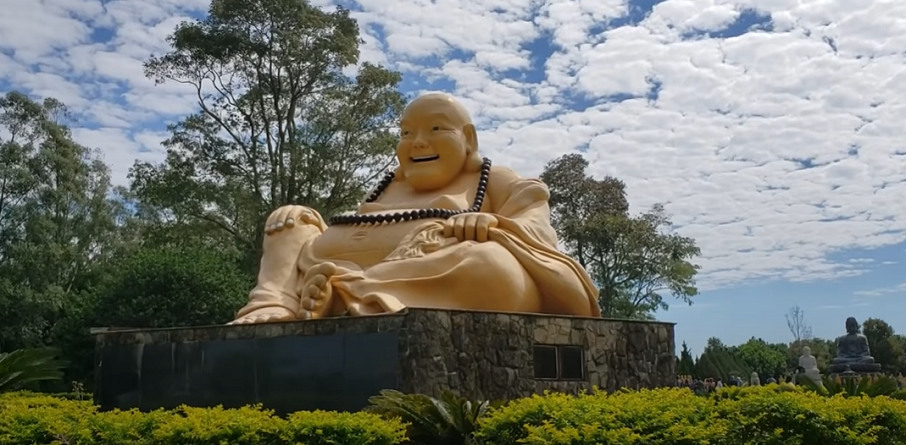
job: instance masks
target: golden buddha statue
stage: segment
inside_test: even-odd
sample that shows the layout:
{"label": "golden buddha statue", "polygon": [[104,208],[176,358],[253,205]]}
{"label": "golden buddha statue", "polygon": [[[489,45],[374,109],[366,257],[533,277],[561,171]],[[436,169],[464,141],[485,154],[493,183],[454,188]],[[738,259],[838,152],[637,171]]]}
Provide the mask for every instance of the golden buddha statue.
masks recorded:
{"label": "golden buddha statue", "polygon": [[418,97],[404,110],[400,123],[400,139],[396,152],[400,167],[388,174],[355,213],[335,216],[329,224],[312,208],[292,205],[279,208],[267,218],[262,260],[257,285],[250,293],[249,303],[238,312],[234,324],[254,323],[350,315],[362,315],[397,312],[406,307],[461,309],[506,312],[541,313],[599,317],[597,290],[580,264],[558,250],[556,233],[550,223],[549,190],[540,180],[522,178],[510,169],[491,165],[490,160],[479,157],[477,133],[465,108],[448,94],[432,93]]}

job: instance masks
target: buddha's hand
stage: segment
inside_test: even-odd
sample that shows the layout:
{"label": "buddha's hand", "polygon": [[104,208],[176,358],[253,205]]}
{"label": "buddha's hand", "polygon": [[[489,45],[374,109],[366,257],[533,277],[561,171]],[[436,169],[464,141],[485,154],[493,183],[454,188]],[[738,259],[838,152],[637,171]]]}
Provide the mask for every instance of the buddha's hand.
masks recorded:
{"label": "buddha's hand", "polygon": [[279,207],[271,213],[267,219],[265,225],[265,234],[270,235],[277,233],[283,230],[292,228],[298,225],[309,224],[319,227],[323,232],[324,224],[319,215],[312,209],[304,206],[292,205]]}
{"label": "buddha's hand", "polygon": [[454,237],[459,241],[473,241],[484,242],[488,240],[488,235],[491,228],[497,227],[498,221],[494,215],[486,213],[479,213],[466,213],[453,216],[445,221],[444,232],[444,237]]}

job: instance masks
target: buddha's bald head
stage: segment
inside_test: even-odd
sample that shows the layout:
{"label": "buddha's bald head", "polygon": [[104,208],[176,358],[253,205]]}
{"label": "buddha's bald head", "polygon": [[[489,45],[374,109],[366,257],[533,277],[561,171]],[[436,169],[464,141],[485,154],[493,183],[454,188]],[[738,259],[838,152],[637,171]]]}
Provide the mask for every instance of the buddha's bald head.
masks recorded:
{"label": "buddha's bald head", "polygon": [[401,120],[406,121],[407,115],[422,114],[426,112],[437,112],[439,109],[448,114],[450,118],[459,121],[456,123],[462,125],[473,124],[469,113],[463,105],[450,94],[439,92],[430,92],[422,95],[413,100],[404,110]]}
{"label": "buddha's bald head", "polygon": [[442,188],[465,172],[476,172],[481,168],[482,160],[478,154],[478,142],[476,132],[469,113],[462,104],[449,94],[443,93],[427,93],[413,100],[403,111],[400,123],[400,141],[397,147],[397,155],[400,165],[395,179],[408,181],[414,188],[425,191]]}

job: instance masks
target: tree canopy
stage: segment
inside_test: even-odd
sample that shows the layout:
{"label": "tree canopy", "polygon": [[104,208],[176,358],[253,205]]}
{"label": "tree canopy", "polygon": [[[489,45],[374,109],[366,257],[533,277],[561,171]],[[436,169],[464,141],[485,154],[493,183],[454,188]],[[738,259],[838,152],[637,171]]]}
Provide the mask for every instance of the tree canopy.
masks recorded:
{"label": "tree canopy", "polygon": [[344,73],[358,62],[360,38],[357,24],[343,7],[330,12],[298,0],[213,0],[207,18],[180,24],[168,39],[172,51],[146,61],[145,74],[159,82],[176,82],[193,87],[200,111],[169,127],[166,161],[160,165],[137,163],[131,171],[132,188],[146,216],[160,222],[188,227],[189,232],[202,233],[245,252],[248,271],[255,271],[266,215],[281,205],[303,203],[328,216],[353,207],[392,160],[396,137],[392,130],[405,102],[397,87],[402,75],[368,63],[362,64],[353,78]]}
{"label": "tree canopy", "polygon": [[664,296],[671,296],[687,304],[698,294],[694,278],[700,268],[689,261],[701,254],[693,239],[669,232],[671,222],[662,205],[655,205],[649,211],[637,216],[630,216],[624,182],[610,176],[599,180],[587,175],[588,161],[579,154],[568,154],[548,163],[540,177],[551,189],[552,218],[561,240],[570,252],[587,270],[599,288],[599,301],[604,317],[651,318],[655,310],[665,310],[670,307]]}
{"label": "tree canopy", "polygon": [[67,110],[63,104],[51,98],[38,102],[17,91],[0,98],[0,125],[9,138],[0,139],[0,313],[5,314],[0,329],[0,350],[37,346],[49,341],[53,326],[65,312],[68,303],[92,285],[90,270],[97,264],[103,264],[116,241],[115,222],[121,211],[110,184],[108,169],[92,151],[74,141],[66,124]]}

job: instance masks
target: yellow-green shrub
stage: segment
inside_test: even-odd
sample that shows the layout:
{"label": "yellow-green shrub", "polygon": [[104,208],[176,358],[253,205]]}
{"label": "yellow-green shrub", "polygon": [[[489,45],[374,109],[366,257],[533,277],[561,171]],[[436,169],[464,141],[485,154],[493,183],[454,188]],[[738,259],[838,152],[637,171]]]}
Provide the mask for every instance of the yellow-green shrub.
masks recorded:
{"label": "yellow-green shrub", "polygon": [[800,391],[780,391],[770,387],[745,391],[740,397],[719,399],[714,407],[717,417],[726,427],[725,443],[778,445],[883,444],[895,444],[906,443],[906,404],[884,397],[825,397],[812,392]]}
{"label": "yellow-green shrub", "polygon": [[676,445],[766,445],[770,444],[817,445],[890,445],[906,443],[906,403],[885,397],[867,398],[824,397],[790,386],[772,385],[767,387],[731,388],[719,392],[713,397],[700,397],[685,389],[667,389],[620,392],[610,395],[600,392],[578,396],[548,394],[514,401],[492,412],[482,420],[475,438],[478,443],[489,445],[523,444],[538,445],[627,444]]}
{"label": "yellow-green shrub", "polygon": [[171,411],[159,410],[143,413],[136,410],[100,412],[90,402],[60,399],[48,396],[26,393],[0,394],[0,445],[29,444],[73,444],[104,445],[135,444],[139,445],[180,444],[204,445],[209,444],[245,444],[360,445],[392,445],[405,442],[405,425],[397,421],[385,420],[374,414],[366,413],[301,412],[292,414],[283,419],[259,407],[246,407],[235,409],[181,407]]}

